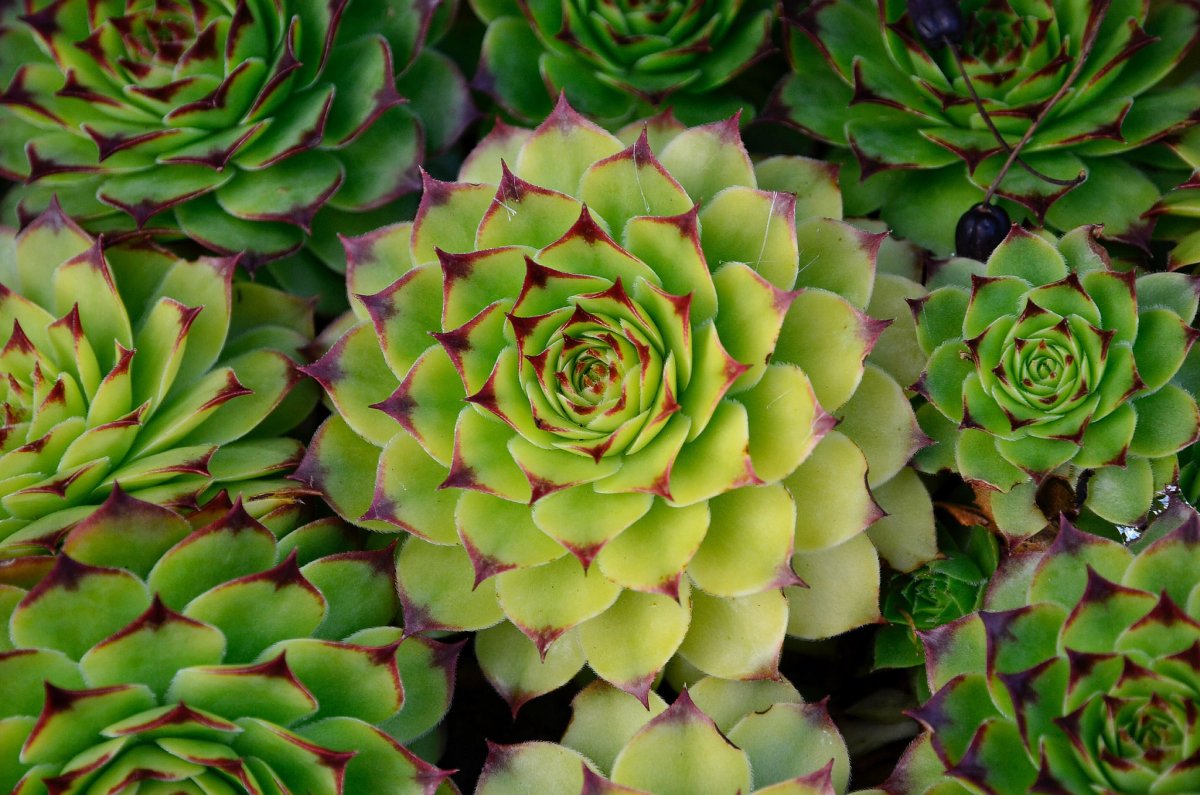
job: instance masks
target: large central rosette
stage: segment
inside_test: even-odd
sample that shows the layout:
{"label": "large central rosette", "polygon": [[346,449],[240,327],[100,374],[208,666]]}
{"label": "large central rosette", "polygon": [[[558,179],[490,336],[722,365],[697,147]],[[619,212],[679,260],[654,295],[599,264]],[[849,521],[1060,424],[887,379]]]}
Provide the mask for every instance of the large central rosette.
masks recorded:
{"label": "large central rosette", "polygon": [[[489,675],[514,702],[563,683],[587,660],[605,678],[644,697],[651,681],[677,650],[708,672],[733,678],[773,674],[784,632],[821,637],[877,619],[878,558],[863,531],[888,510],[887,554],[910,566],[933,553],[927,496],[905,463],[919,442],[914,417],[903,392],[884,369],[863,363],[887,323],[868,316],[880,237],[813,214],[839,214],[838,194],[827,169],[798,157],[750,164],[734,120],[688,130],[661,119],[628,145],[562,106],[533,133],[500,127],[467,159],[460,183],[428,180],[416,221],[349,241],[350,286],[359,320],[308,372],[325,386],[338,414],[320,429],[298,476],[320,489],[343,516],[371,528],[412,533],[400,556],[398,574],[408,629],[484,629],[476,648]],[[862,576],[862,593],[846,594],[838,573]]]}

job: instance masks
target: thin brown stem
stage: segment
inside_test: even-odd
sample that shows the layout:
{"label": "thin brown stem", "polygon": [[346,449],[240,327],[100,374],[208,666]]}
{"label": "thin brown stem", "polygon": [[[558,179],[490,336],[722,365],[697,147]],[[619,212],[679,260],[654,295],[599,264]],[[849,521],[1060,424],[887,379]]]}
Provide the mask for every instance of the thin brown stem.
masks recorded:
{"label": "thin brown stem", "polygon": [[[995,125],[985,108],[961,59],[957,46],[943,36],[943,41],[949,49],[971,97],[980,115],[998,143],[1011,156],[1014,150],[1008,143]],[[1016,157],[1016,163],[1034,177],[1055,185],[1066,186],[1078,184],[1079,178],[1068,180],[1057,179],[1041,172],[1029,165],[1022,158]]]}
{"label": "thin brown stem", "polygon": [[[1011,150],[1008,158],[986,193],[983,202],[988,203],[1023,148],[1049,113],[1068,91],[1084,67],[1088,56],[1093,48],[1102,22],[1111,4],[1111,0],[1100,0],[1096,4],[1099,8],[1092,18],[1094,24],[1085,32],[1083,41],[1071,72],[1055,94],[1046,104],[1018,142]],[[1081,182],[1085,176],[1082,171],[1076,182]]]}

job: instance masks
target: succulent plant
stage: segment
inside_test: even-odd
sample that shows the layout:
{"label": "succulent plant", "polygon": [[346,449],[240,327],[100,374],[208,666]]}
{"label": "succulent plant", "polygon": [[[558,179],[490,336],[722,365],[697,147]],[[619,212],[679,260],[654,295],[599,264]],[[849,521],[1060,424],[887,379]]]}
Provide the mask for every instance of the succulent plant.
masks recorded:
{"label": "succulent plant", "polygon": [[321,530],[293,533],[281,542],[237,505],[198,530],[172,510],[139,501],[115,489],[107,502],[70,531],[51,572],[33,588],[20,583],[20,565],[0,568],[0,789],[15,793],[129,791],[171,793],[432,793],[446,775],[403,746],[435,726],[449,705],[458,647],[410,636],[388,625],[396,611],[393,548],[370,551],[341,547],[336,535]]}
{"label": "succulent plant", "polygon": [[577,0],[549,3],[524,0],[470,0],[476,13],[487,25],[475,84],[490,93],[505,111],[524,123],[537,123],[551,112],[556,96],[563,91],[576,109],[611,128],[668,104],[681,118],[693,124],[727,117],[737,109],[754,110],[726,84],[769,51],[777,10],[770,0],[750,0],[739,3],[659,1],[646,5],[606,1],[595,5]]}
{"label": "succulent plant", "polygon": [[1120,544],[1079,531],[1064,519],[1057,539],[1045,552],[1020,555],[1006,561],[989,591],[984,611],[924,635],[929,683],[934,694],[914,715],[928,730],[906,753],[897,771],[883,788],[885,792],[946,795],[1023,792],[1063,795],[1091,795],[1097,792],[1145,793],[1196,792],[1200,784],[1194,760],[1200,618],[1195,571],[1200,549],[1200,519],[1172,511],[1157,520],[1175,528],[1134,552]]}
{"label": "succulent plant", "polygon": [[[308,372],[325,387],[336,413],[318,431],[296,476],[320,491],[344,518],[376,530],[409,532],[397,569],[408,629],[482,630],[475,648],[489,677],[514,706],[564,683],[586,662],[605,679],[644,698],[661,668],[677,651],[706,673],[733,678],[773,675],[784,633],[823,638],[878,619],[878,554],[906,570],[935,555],[930,497],[906,462],[922,441],[906,395],[884,368],[864,361],[887,324],[867,314],[882,237],[818,215],[839,215],[839,196],[828,166],[793,156],[750,164],[733,119],[687,130],[661,117],[625,143],[579,116],[564,101],[536,131],[498,126],[465,161],[460,183],[428,179],[416,220],[347,241],[354,324]],[[918,285],[889,273],[888,305],[899,314]],[[887,343],[903,363],[904,325]]]}
{"label": "succulent plant", "polygon": [[948,468],[988,490],[991,512],[1005,535],[1022,536],[1042,530],[1049,518],[1037,505],[1038,486],[1050,478],[1064,478],[1089,512],[1110,523],[1133,524],[1144,516],[1155,492],[1175,478],[1178,452],[1196,440],[1200,427],[1196,398],[1195,359],[1188,356],[1197,333],[1190,325],[1197,311],[1197,279],[1174,272],[1139,276],[1114,270],[1092,227],[1081,227],[1057,239],[1046,239],[1015,226],[985,264],[960,259],[930,283],[938,288],[912,304],[921,344],[931,358],[917,388],[930,402],[917,413],[925,430],[939,443],[920,452],[916,463],[930,470]]}
{"label": "succulent plant", "polygon": [[457,137],[470,117],[466,83],[451,60],[423,45],[442,34],[454,3],[374,2],[183,3],[173,1],[103,2],[26,0],[24,15],[8,15],[0,75],[14,74],[0,95],[0,173],[24,182],[10,197],[24,219],[44,210],[54,195],[91,231],[185,235],[221,255],[248,251],[247,266],[300,249],[312,234],[332,236],[326,227],[341,228],[349,215],[375,208],[420,187],[418,171],[426,146],[437,150]]}
{"label": "succulent plant", "polygon": [[979,609],[987,586],[999,563],[999,546],[997,537],[979,524],[967,528],[939,528],[939,557],[910,572],[893,575],[887,585],[882,605],[882,615],[890,624],[879,628],[876,635],[875,650],[875,667],[909,667],[923,664],[923,650],[916,632],[930,630],[949,623]]}
{"label": "succulent plant", "polygon": [[845,792],[850,770],[846,745],[822,704],[806,704],[788,681],[739,682],[706,678],[682,691],[670,707],[656,694],[651,695],[648,708],[629,695],[597,681],[574,697],[572,721],[560,745],[543,742],[491,746],[475,795],[516,795],[529,792],[580,793],[652,793],[656,795],[733,795],[737,793],[767,795],[834,795]]}
{"label": "succulent plant", "polygon": [[[968,1],[961,4],[965,21],[960,44],[924,43],[906,3],[896,0],[822,1],[789,19],[789,55],[795,72],[780,84],[771,114],[840,149],[848,213],[863,214],[877,209],[896,232],[944,255],[954,249],[954,220],[995,184],[1013,218],[1032,217],[1061,232],[1083,224],[1102,224],[1107,237],[1144,245],[1151,224],[1140,216],[1160,200],[1161,190],[1144,167],[1127,154],[1193,123],[1200,100],[1200,84],[1164,79],[1195,42],[1200,15],[1192,2],[1099,2],[1082,6],[1061,0],[1037,0],[1028,3]],[[1087,175],[1083,184],[1054,184],[1020,168],[1002,171],[1009,150],[1025,140],[1019,158],[1031,169],[1061,181]],[[981,115],[972,94],[986,111]]]}
{"label": "succulent plant", "polygon": [[316,399],[316,388],[303,385],[293,360],[312,335],[311,305],[262,285],[232,281],[236,258],[181,260],[152,245],[105,249],[62,214],[55,203],[16,237],[0,234],[0,548],[0,557],[45,549],[62,529],[82,519],[107,498],[115,483],[140,500],[185,506],[215,482],[232,483],[290,471],[303,451],[298,441],[276,437],[306,417]]}

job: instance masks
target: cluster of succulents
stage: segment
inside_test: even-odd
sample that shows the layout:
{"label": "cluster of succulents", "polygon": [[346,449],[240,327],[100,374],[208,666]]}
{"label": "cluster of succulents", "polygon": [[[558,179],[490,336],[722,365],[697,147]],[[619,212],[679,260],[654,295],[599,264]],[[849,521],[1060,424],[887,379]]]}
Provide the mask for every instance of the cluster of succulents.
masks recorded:
{"label": "cluster of succulents", "polygon": [[667,0],[0,0],[0,793],[186,795],[736,795],[1146,795],[1199,793],[1200,634],[1200,301],[1200,77],[1194,52],[1200,8],[1193,0],[818,0],[810,2]]}

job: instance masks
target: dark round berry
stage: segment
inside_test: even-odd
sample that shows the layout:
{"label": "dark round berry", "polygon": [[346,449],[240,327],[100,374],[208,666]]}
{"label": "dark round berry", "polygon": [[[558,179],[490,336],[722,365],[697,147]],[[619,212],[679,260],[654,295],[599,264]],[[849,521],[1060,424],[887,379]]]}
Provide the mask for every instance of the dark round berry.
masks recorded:
{"label": "dark round berry", "polygon": [[915,30],[928,47],[939,48],[946,42],[957,44],[963,40],[965,23],[961,9],[955,0],[909,0],[907,8]]}
{"label": "dark round berry", "polygon": [[1009,233],[1012,223],[1006,211],[1000,206],[984,202],[973,206],[961,216],[956,226],[955,239],[956,255],[985,261]]}

